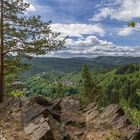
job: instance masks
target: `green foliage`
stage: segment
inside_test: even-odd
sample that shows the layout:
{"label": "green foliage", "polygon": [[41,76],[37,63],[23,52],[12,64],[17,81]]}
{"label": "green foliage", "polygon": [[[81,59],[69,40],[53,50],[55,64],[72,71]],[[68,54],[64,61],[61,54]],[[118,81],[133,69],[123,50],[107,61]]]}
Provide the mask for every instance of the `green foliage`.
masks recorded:
{"label": "green foliage", "polygon": [[105,95],[102,87],[98,85],[94,82],[91,74],[87,65],[83,65],[82,74],[82,78],[83,82],[82,80],[81,92],[82,96],[81,94],[81,101],[85,104],[89,104],[91,102],[95,102],[102,106],[104,106],[106,104],[105,101],[106,95]]}
{"label": "green foliage", "polygon": [[24,59],[24,62],[32,65],[31,69],[27,72],[24,74],[24,78],[26,76],[27,77],[32,76],[39,73],[46,72],[50,72],[50,71],[61,74],[70,73],[68,74],[72,73],[72,75],[81,71],[83,65],[86,64],[88,65],[90,69],[95,71],[98,72],[104,70],[106,67],[107,69],[111,67],[111,64],[107,64],[97,63],[96,61],[86,58],[58,58],[40,57],[35,57],[29,61],[26,59]]}
{"label": "green foliage", "polygon": [[124,74],[126,75],[120,74],[116,74],[116,70],[114,70],[110,72],[103,75],[103,74],[100,75],[95,78],[96,83],[100,85],[102,87],[104,87],[106,95],[107,95],[108,100],[108,104],[115,103],[119,103],[120,99],[123,98],[130,101],[131,106],[134,106],[139,108],[140,99],[137,93],[137,89],[140,89],[140,72],[138,71],[133,72],[135,73]]}
{"label": "green foliage", "polygon": [[39,74],[34,76],[28,80],[27,81],[27,91],[29,91],[28,95],[32,96],[37,95],[39,95],[51,98],[57,97],[72,96],[80,97],[81,101],[83,107],[89,104],[90,102],[95,101],[101,106],[103,107],[110,104],[114,103],[119,104],[124,108],[125,112],[131,120],[134,123],[139,125],[140,109],[140,76],[139,65],[127,65],[119,67],[110,71],[111,72],[103,73],[96,73],[96,76],[95,74],[90,72],[88,66],[84,64],[83,68],[82,73],[73,73],[61,74],[61,79],[58,73],[45,73]]}
{"label": "green foliage", "polygon": [[83,65],[82,73],[83,83],[83,96],[87,97],[88,99],[93,101],[94,99],[95,101],[94,97],[95,99],[95,95],[96,93],[95,94],[96,90],[95,92],[96,88],[91,75],[89,71],[89,69],[87,65]]}
{"label": "green foliage", "polygon": [[135,124],[140,125],[140,120],[139,122],[140,114],[140,76],[139,65],[127,65],[111,71],[105,74],[100,74],[94,77],[96,84],[101,85],[99,86],[104,87],[104,92],[107,97],[106,100],[108,105],[114,103],[120,104],[123,108],[125,112],[128,116],[130,118],[131,122]]}
{"label": "green foliage", "polygon": [[64,91],[64,87],[61,77],[59,77],[58,82],[57,80],[56,87],[55,88],[57,97],[59,97],[63,98],[65,95]]}
{"label": "green foliage", "polygon": [[67,80],[68,84],[65,84],[66,80],[66,77],[64,77],[60,79],[60,76],[56,73],[42,73],[44,74],[39,74],[34,76],[31,78],[29,78],[26,84],[27,90],[29,92],[25,94],[28,96],[32,96],[39,95],[51,98],[57,97],[61,97],[68,96],[78,93],[78,91],[77,86],[69,84],[70,83],[72,82],[69,80]]}
{"label": "green foliage", "polygon": [[91,75],[89,71],[89,69],[87,65],[83,65],[82,74],[83,81],[84,91],[83,92],[85,93],[82,93],[86,95],[85,96],[91,99],[93,98],[94,92],[94,85]]}
{"label": "green foliage", "polygon": [[38,75],[34,76],[28,80],[26,85],[28,93],[25,95],[29,96],[42,95],[42,96],[51,97],[54,93],[55,95],[55,86],[54,84],[50,84],[52,83],[51,79],[47,79],[43,76],[45,75]]}
{"label": "green foliage", "polygon": [[21,91],[19,90],[15,90],[11,92],[10,95],[11,96],[16,97],[20,97],[24,96],[24,93]]}
{"label": "green foliage", "polygon": [[130,27],[134,27],[133,28],[136,26],[136,22],[134,21],[132,21],[128,23],[129,28]]}
{"label": "green foliage", "polygon": [[140,70],[140,66],[139,65],[129,64],[130,65],[122,66],[116,70],[115,74],[128,74],[133,73]]}
{"label": "green foliage", "polygon": [[[1,7],[0,12],[2,16],[1,17],[0,25],[2,25],[1,30],[1,50],[2,48],[0,55],[1,55],[3,59],[1,59],[1,64],[0,66],[2,70],[1,71],[0,78],[5,79],[5,83],[9,86],[10,85],[7,78],[12,77],[10,76],[15,74],[15,75],[19,74],[19,72],[23,73],[23,72],[29,65],[22,61],[24,57],[25,58],[30,58],[34,55],[43,55],[51,51],[57,50],[66,47],[64,46],[65,40],[65,39],[60,40],[58,38],[60,34],[61,33],[54,33],[50,28],[51,21],[47,22],[42,21],[40,16],[25,16],[25,12],[27,12],[27,8],[29,8],[30,4],[26,3],[26,1],[21,0],[17,0],[11,1],[13,0],[6,1],[8,0],[2,0],[0,3]],[[3,90],[3,86],[1,86],[0,89]],[[16,77],[13,77],[14,81]],[[5,85],[2,82],[1,85]]]}
{"label": "green foliage", "polygon": [[140,57],[133,57],[133,60],[132,57],[119,57],[103,56],[105,57],[89,58],[55,58],[41,57],[35,57],[29,60],[27,59],[25,59],[21,62],[27,63],[32,66],[30,68],[23,76],[24,79],[40,73],[47,72],[51,73],[50,72],[58,73],[61,75],[68,74],[69,78],[70,76],[72,77],[78,75],[77,78],[80,74],[79,73],[81,70],[83,65],[86,64],[88,65],[91,71],[91,73],[97,74],[100,73],[104,73],[109,72],[112,68],[129,64],[140,64]]}
{"label": "green foliage", "polygon": [[133,124],[138,125],[140,125],[140,110],[134,107],[131,107],[129,103],[130,102],[124,99],[121,99],[120,102],[120,104],[124,110],[126,114],[129,118]]}

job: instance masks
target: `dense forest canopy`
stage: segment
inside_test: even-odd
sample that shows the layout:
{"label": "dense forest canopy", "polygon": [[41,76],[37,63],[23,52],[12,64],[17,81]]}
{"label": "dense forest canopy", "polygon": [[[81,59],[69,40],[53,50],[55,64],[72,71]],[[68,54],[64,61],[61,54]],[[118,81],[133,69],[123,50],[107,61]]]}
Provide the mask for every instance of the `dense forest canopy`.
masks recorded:
{"label": "dense forest canopy", "polygon": [[[113,65],[111,69],[106,70],[105,66],[103,71],[98,71],[98,66],[97,69],[89,68],[88,65],[83,65],[83,70],[81,66],[81,70],[73,72],[66,72],[64,68],[61,72],[56,70],[57,71],[53,70],[52,72],[43,72],[39,74],[30,75],[30,78],[24,79],[26,77],[22,78],[25,83],[26,92],[26,96],[35,96],[37,95],[42,96],[48,99],[49,100],[56,97],[77,96],[81,98],[81,102],[84,106],[88,104],[90,102],[97,101],[100,106],[104,107],[110,104],[119,104],[126,109],[127,116],[128,115],[131,119],[133,123],[139,124],[140,122],[135,118],[139,117],[140,113],[140,105],[139,107],[140,101],[140,70],[139,72],[140,65],[138,64],[125,64],[127,65],[114,67]],[[65,64],[62,65],[65,67]]]}

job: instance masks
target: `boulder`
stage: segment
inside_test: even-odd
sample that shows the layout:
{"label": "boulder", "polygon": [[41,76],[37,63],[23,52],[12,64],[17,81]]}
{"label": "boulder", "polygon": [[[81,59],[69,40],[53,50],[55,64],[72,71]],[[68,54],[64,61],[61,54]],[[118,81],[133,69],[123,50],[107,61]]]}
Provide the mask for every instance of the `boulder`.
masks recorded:
{"label": "boulder", "polygon": [[120,129],[124,127],[125,128],[129,126],[131,124],[127,117],[125,116],[124,111],[119,105],[113,104],[111,105],[110,105],[101,113],[99,117],[101,121],[100,123],[102,123],[109,122],[107,123],[118,129]]}
{"label": "boulder", "polygon": [[34,96],[33,100],[32,98],[29,105],[23,108],[23,117],[24,129],[25,133],[31,137],[31,140],[63,140],[63,139],[67,140],[69,139],[69,135],[65,132],[65,128],[64,128],[63,124],[60,123],[61,109],[60,102],[62,101],[58,99],[53,100],[50,102],[44,100],[44,99],[36,97],[36,99]]}
{"label": "boulder", "polygon": [[28,135],[30,135],[31,139],[32,140],[39,140],[44,138],[45,137],[49,139],[47,140],[53,140],[53,136],[51,132],[51,129],[48,123],[48,118],[44,118],[43,115],[41,115],[37,117],[31,122],[26,126],[24,128],[25,133]]}
{"label": "boulder", "polygon": [[24,126],[29,124],[32,120],[36,119],[38,116],[42,115],[46,117],[50,114],[50,112],[48,108],[43,106],[38,105],[40,104],[35,103],[23,109],[23,122]]}

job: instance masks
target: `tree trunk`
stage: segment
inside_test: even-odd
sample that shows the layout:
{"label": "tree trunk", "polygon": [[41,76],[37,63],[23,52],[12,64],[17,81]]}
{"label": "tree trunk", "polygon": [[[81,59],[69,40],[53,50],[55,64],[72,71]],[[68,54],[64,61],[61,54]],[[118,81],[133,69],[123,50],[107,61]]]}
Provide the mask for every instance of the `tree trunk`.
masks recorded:
{"label": "tree trunk", "polygon": [[1,11],[0,15],[1,13],[0,26],[0,103],[2,103],[4,99],[4,35],[3,20],[3,10],[4,12],[3,7],[3,0],[1,0],[1,4],[0,7],[1,5],[0,13]]}

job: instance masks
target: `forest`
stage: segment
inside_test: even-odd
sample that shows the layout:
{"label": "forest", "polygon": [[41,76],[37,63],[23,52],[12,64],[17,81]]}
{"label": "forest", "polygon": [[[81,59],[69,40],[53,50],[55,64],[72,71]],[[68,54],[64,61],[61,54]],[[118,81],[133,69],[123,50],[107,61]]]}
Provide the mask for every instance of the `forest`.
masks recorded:
{"label": "forest", "polygon": [[86,1],[76,0],[44,0],[1,0],[0,3],[0,140],[140,140],[140,50],[139,43],[140,21],[140,2],[137,0],[90,0]]}
{"label": "forest", "polygon": [[[116,64],[116,66],[109,64],[108,63],[108,67],[105,67],[105,63],[98,65],[98,63],[94,65],[92,61],[85,61],[91,63],[88,65],[83,63],[78,66],[78,59],[76,63],[77,67],[73,68],[70,72],[66,70],[68,64],[63,63],[61,66],[61,70],[58,69],[56,70],[52,68],[57,67],[57,58],[51,60],[54,62],[50,65],[51,59],[50,57],[49,59],[49,63],[46,62],[46,65],[38,65],[38,61],[34,62],[39,67],[34,67],[26,72],[27,76],[23,74],[25,76],[19,75],[17,80],[17,84],[21,85],[21,87],[25,89],[25,94],[27,97],[36,96],[42,96],[49,100],[59,97],[64,98],[68,96],[73,96],[81,98],[81,103],[83,107],[87,105],[94,100],[99,103],[100,106],[104,108],[111,104],[120,104],[124,109],[126,113],[129,117],[133,123],[139,125],[140,123],[139,119],[140,115],[140,65],[135,62],[137,64],[131,64],[131,60],[130,62],[126,62],[121,58],[117,58],[125,64],[121,65]],[[42,66],[48,66],[53,70],[51,71],[46,71],[39,73],[36,71]],[[48,58],[41,58],[45,60],[44,61],[48,59]],[[104,59],[108,59],[105,56]],[[93,64],[93,67],[90,65]],[[81,66],[81,69],[78,68]],[[64,62],[65,58],[63,61]]]}

